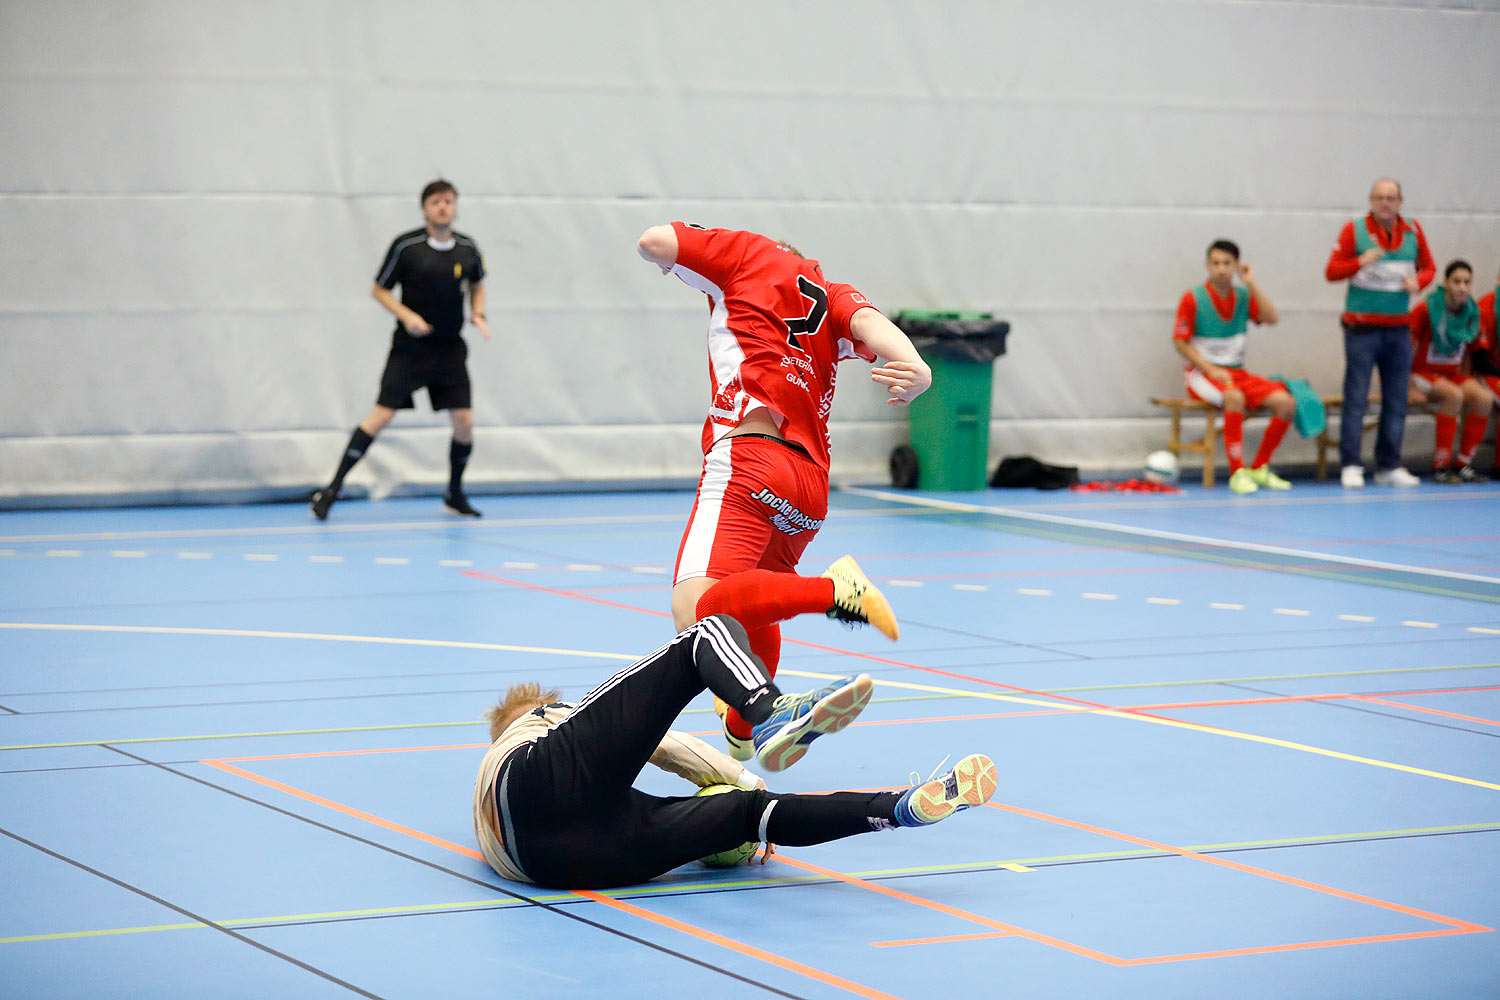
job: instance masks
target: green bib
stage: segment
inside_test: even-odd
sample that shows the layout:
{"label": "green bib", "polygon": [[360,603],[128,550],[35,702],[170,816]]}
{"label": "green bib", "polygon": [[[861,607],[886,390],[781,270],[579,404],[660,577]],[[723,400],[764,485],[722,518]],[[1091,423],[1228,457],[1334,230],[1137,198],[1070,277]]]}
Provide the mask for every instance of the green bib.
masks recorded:
{"label": "green bib", "polygon": [[1479,332],[1479,312],[1477,304],[1472,297],[1467,298],[1459,310],[1455,312],[1447,309],[1445,291],[1440,287],[1428,295],[1425,300],[1432,333],[1433,352],[1436,356],[1446,358],[1460,356],[1463,346],[1475,340]]}
{"label": "green bib", "polygon": [[1249,314],[1249,293],[1247,287],[1233,283],[1234,304],[1229,318],[1225,319],[1219,312],[1206,285],[1198,285],[1191,290],[1196,306],[1194,334],[1191,343],[1204,359],[1220,367],[1240,368],[1243,364],[1244,346]]}
{"label": "green bib", "polygon": [[[1418,251],[1418,242],[1415,230],[1409,228],[1402,233],[1400,243],[1379,260],[1364,266],[1349,280],[1344,312],[1390,318],[1390,325],[1397,326],[1406,322],[1410,298],[1404,286],[1404,279],[1415,276]],[[1357,255],[1380,245],[1370,233],[1364,216],[1352,220]]]}

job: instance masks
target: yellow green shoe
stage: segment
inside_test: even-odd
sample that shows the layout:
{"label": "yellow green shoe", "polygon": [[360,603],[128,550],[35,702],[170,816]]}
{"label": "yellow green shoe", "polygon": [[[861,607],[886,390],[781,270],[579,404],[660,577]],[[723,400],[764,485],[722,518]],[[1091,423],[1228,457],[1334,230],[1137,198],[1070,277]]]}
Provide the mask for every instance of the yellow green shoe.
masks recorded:
{"label": "yellow green shoe", "polygon": [[1228,485],[1230,490],[1238,494],[1249,494],[1257,491],[1259,486],[1252,471],[1247,467],[1241,467],[1231,475]]}
{"label": "yellow green shoe", "polygon": [[1252,478],[1258,486],[1276,490],[1287,490],[1291,488],[1291,483],[1271,471],[1268,464],[1250,470]]}

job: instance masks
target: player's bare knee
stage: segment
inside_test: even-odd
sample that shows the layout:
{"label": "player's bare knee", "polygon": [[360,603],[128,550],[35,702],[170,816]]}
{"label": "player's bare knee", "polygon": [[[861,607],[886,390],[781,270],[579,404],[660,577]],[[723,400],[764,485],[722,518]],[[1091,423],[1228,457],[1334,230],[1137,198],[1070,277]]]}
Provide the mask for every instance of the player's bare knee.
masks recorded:
{"label": "player's bare knee", "polygon": [[708,578],[696,578],[679,582],[673,589],[671,603],[674,626],[679,632],[689,627],[698,620],[697,606],[702,595],[718,581]]}
{"label": "player's bare knee", "polygon": [[1245,398],[1243,392],[1237,389],[1227,389],[1223,391],[1223,408],[1229,412],[1243,412],[1245,408]]}

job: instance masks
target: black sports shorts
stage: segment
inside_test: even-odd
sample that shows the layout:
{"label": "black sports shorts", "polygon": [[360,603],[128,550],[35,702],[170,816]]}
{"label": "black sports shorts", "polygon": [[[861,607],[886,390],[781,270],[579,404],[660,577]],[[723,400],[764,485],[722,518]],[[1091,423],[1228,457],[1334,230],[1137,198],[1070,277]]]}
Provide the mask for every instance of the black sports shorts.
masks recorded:
{"label": "black sports shorts", "polygon": [[427,390],[433,410],[471,408],[471,387],[466,365],[467,347],[463,340],[456,339],[421,345],[418,350],[393,346],[382,376],[377,404],[392,409],[414,409],[413,393],[424,386]]}

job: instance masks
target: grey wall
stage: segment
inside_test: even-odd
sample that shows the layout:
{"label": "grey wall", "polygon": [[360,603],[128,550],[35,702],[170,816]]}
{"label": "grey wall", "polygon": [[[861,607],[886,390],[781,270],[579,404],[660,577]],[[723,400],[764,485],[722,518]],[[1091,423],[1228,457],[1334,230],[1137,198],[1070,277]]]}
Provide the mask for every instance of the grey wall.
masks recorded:
{"label": "grey wall", "polygon": [[[1252,335],[1250,367],[1301,375],[1335,393],[1343,371],[1337,320],[1342,291],[1321,276],[1332,239],[1380,174],[1397,176],[1439,259],[1470,258],[1482,290],[1500,268],[1500,56],[1498,5],[1111,0],[1062,2],[822,3],[390,2],[110,3],[3,1],[0,11],[0,498],[306,487],[325,479],[348,431],[372,403],[392,323],[366,293],[389,238],[420,223],[416,192],[439,171],[460,185],[460,224],[486,251],[494,342],[471,341],[479,437],[470,475],[476,483],[687,478],[697,474],[696,436],[706,402],[702,301],[634,256],[634,238],[646,225],[673,219],[766,231],[795,242],[884,307],[990,308],[1014,322],[1010,354],[996,365],[992,454],[1025,452],[1094,468],[1133,466],[1166,435],[1146,396],[1181,391],[1169,330],[1177,297],[1201,276],[1202,247],[1219,235],[1238,239],[1284,319]],[[850,362],[834,410],[835,478],[876,481],[905,424]],[[350,480],[378,491],[445,478],[446,419],[422,411],[401,415]]]}

